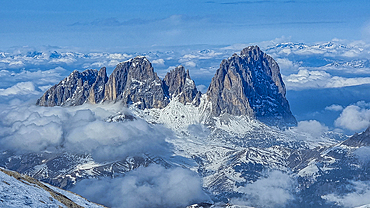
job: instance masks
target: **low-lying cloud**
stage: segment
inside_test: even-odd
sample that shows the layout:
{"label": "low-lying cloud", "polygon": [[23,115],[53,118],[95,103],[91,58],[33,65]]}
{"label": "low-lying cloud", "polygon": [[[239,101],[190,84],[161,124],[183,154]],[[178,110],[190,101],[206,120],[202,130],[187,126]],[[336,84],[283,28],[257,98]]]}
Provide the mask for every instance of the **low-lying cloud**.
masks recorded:
{"label": "low-lying cloud", "polygon": [[18,95],[36,94],[40,93],[38,92],[37,92],[33,83],[31,82],[20,82],[16,84],[15,85],[5,89],[0,89],[0,96]]}
{"label": "low-lying cloud", "polygon": [[266,178],[263,178],[253,183],[240,188],[239,191],[243,194],[243,198],[232,199],[232,204],[239,205],[253,206],[260,207],[281,207],[286,205],[290,202],[294,200],[294,196],[296,184],[296,181],[289,175],[280,171],[271,171]]}
{"label": "low-lying cloud", "polygon": [[335,126],[347,129],[352,131],[356,131],[363,130],[368,127],[370,126],[370,106],[369,104],[362,101],[360,101],[356,103],[348,106],[344,108],[344,109],[340,115],[335,121]]}
{"label": "low-lying cloud", "polygon": [[333,104],[324,108],[326,109],[324,110],[335,111],[342,111],[343,110],[343,106],[335,104]]}
{"label": "low-lying cloud", "polygon": [[110,207],[120,208],[127,207],[143,208],[150,207],[156,208],[157,207],[185,207],[193,203],[209,201],[209,197],[203,192],[200,177],[193,172],[189,170],[181,168],[165,169],[164,167],[157,165],[151,165],[147,167],[141,167],[128,173],[123,177],[84,180],[76,184],[72,191],[77,193],[90,200]]}
{"label": "low-lying cloud", "polygon": [[303,121],[299,121],[297,126],[286,130],[286,133],[293,132],[294,132],[294,135],[297,135],[297,139],[300,140],[308,142],[317,146],[318,142],[328,142],[330,139],[324,136],[325,132],[329,132],[329,128],[325,125],[316,120],[307,120]]}
{"label": "low-lying cloud", "polygon": [[109,123],[103,120],[119,110],[124,111],[127,110],[118,105],[85,105],[77,107],[66,108],[60,107],[44,107],[23,105],[19,106],[5,107],[0,113],[2,119],[0,123],[0,143],[1,150],[15,150],[20,153],[33,152],[37,152],[45,150],[54,151],[67,151],[77,153],[91,153],[94,158],[99,161],[112,160],[123,158],[129,155],[144,153],[159,155],[165,155],[170,154],[170,144],[164,140],[172,135],[171,131],[159,125],[151,125],[143,120],[139,119],[122,123],[116,122]]}
{"label": "low-lying cloud", "polygon": [[322,196],[322,198],[335,203],[336,204],[343,207],[348,207],[348,208],[352,207],[356,207],[370,204],[370,185],[368,181],[353,181],[352,184],[353,187],[351,192],[347,194],[342,195],[332,194]]}
{"label": "low-lying cloud", "polygon": [[354,151],[353,154],[358,158],[361,163],[366,164],[370,162],[370,147],[368,146],[365,146],[361,147]]}
{"label": "low-lying cloud", "polygon": [[306,69],[300,69],[297,74],[292,74],[283,77],[286,85],[288,89],[293,90],[311,89],[320,88],[337,88],[367,84],[370,84],[370,77],[359,77],[349,78],[337,76],[333,76],[327,72],[323,71],[313,71]]}

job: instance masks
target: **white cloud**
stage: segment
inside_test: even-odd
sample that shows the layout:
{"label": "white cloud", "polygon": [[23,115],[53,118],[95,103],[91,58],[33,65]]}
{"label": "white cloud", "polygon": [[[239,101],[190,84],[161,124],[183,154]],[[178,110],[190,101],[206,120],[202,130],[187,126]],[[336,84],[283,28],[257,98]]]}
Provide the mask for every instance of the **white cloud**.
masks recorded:
{"label": "white cloud", "polygon": [[293,61],[286,58],[277,58],[275,59],[279,66],[281,70],[287,71],[288,70],[293,70],[295,71],[299,69],[299,64],[293,62]]}
{"label": "white cloud", "polygon": [[342,111],[343,110],[343,106],[335,104],[333,104],[333,105],[325,107],[325,110],[332,111]]}
{"label": "white cloud", "polygon": [[273,56],[291,56],[293,55],[309,57],[321,57],[344,58],[367,58],[370,49],[370,45],[363,41],[350,41],[344,40],[334,39],[328,42],[320,42],[313,44],[296,43],[288,42],[281,41],[273,43],[265,47],[267,52],[270,54],[273,54]]}
{"label": "white cloud", "polygon": [[309,133],[312,137],[317,138],[321,136],[324,133],[329,130],[328,127],[315,120],[311,120],[307,121],[300,121],[297,126],[296,129],[298,132],[302,132]]}
{"label": "white cloud", "polygon": [[226,50],[239,51],[240,51],[245,48],[251,45],[249,44],[235,44],[231,45],[220,49]]}
{"label": "white cloud", "polygon": [[292,74],[283,77],[285,83],[288,89],[293,90],[298,90],[314,88],[337,88],[367,84],[370,84],[370,77],[366,77],[346,78],[337,76],[333,76],[328,73],[324,71],[310,71],[306,69],[300,69],[297,74]]}
{"label": "white cloud", "polygon": [[198,59],[201,57],[198,55],[191,54],[187,54],[183,56],[182,59],[186,60],[193,59]]}
{"label": "white cloud", "polygon": [[207,93],[206,92],[208,88],[207,86],[203,85],[198,85],[196,86],[199,91],[203,93]]}
{"label": "white cloud", "polygon": [[132,55],[130,55],[123,53],[124,54],[118,53],[111,53],[113,54],[109,54],[108,57],[110,59],[115,59],[124,60],[128,59],[132,57]]}
{"label": "white cloud", "polygon": [[150,62],[153,64],[162,65],[164,65],[165,62],[164,59],[157,59]]}
{"label": "white cloud", "polygon": [[185,66],[190,67],[196,67],[196,63],[193,61],[187,61],[186,63],[185,61]]}
{"label": "white cloud", "polygon": [[355,181],[352,182],[352,183],[354,187],[354,191],[344,195],[331,194],[322,196],[323,199],[333,202],[343,207],[355,207],[363,205],[370,204],[370,186],[369,182]]}
{"label": "white cloud", "polygon": [[15,85],[11,87],[4,89],[0,89],[0,96],[18,95],[36,94],[40,93],[36,91],[35,88],[34,84],[31,82],[20,82]]}
{"label": "white cloud", "polygon": [[370,126],[370,113],[369,104],[366,103],[362,101],[352,105],[347,106],[342,112],[339,117],[335,120],[335,126],[347,129],[354,131],[362,130]]}
{"label": "white cloud", "polygon": [[4,82],[14,83],[25,82],[31,82],[38,85],[49,84],[53,84],[58,83],[63,77],[60,75],[66,72],[65,68],[60,67],[56,67],[56,68],[45,70],[39,70],[35,71],[27,70],[22,70],[19,72],[13,72],[5,70],[1,70],[0,75],[0,79],[1,77]]}
{"label": "white cloud", "polygon": [[368,146],[364,146],[359,148],[353,152],[358,158],[361,162],[366,164],[366,163],[370,162],[370,147]]}
{"label": "white cloud", "polygon": [[50,63],[55,63],[59,64],[62,63],[71,64],[77,61],[74,57],[60,57],[62,58],[57,58],[50,60]]}
{"label": "white cloud", "polygon": [[193,203],[203,202],[209,200],[209,197],[203,192],[200,178],[192,171],[180,168],[166,169],[164,167],[157,165],[151,165],[148,167],[141,167],[128,173],[124,177],[114,178],[107,178],[99,180],[94,179],[88,180],[84,180],[76,184],[76,186],[71,190],[92,201],[103,204],[110,207],[133,207],[137,208],[156,207],[184,207]]}
{"label": "white cloud", "polygon": [[232,200],[232,203],[238,205],[244,205],[260,207],[279,207],[285,205],[294,199],[294,189],[296,181],[287,174],[283,173],[279,171],[271,171],[268,176],[257,181],[251,184],[247,184],[246,186],[239,188],[239,192],[244,194],[243,198],[235,199]]}
{"label": "white cloud", "polygon": [[93,68],[98,67],[100,68],[106,65],[106,63],[104,62],[95,62],[91,64],[92,69]]}
{"label": "white cloud", "polygon": [[8,63],[10,67],[21,67],[25,65],[22,61],[12,61]]}
{"label": "white cloud", "polygon": [[109,123],[104,121],[108,116],[117,112],[117,108],[121,110],[126,110],[118,105],[86,105],[70,108],[55,107],[51,108],[35,106],[26,106],[14,104],[17,106],[11,106],[5,107],[0,111],[0,115],[2,119],[0,125],[0,147],[2,150],[11,149],[21,152],[35,152],[46,149],[54,151],[56,149],[78,153],[91,153],[94,158],[98,161],[113,160],[136,154],[147,153],[160,156],[164,156],[171,154],[170,145],[164,140],[172,136],[172,132],[164,127],[151,125],[140,119],[123,123]]}
{"label": "white cloud", "polygon": [[108,64],[108,66],[115,66],[119,64],[120,62],[116,60],[111,60]]}

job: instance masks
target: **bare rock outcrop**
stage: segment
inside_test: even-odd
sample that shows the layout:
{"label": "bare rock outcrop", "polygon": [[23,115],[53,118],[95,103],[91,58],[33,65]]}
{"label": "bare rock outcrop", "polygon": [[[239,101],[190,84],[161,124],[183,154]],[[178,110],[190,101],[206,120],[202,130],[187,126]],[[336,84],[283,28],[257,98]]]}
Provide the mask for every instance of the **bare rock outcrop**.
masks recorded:
{"label": "bare rock outcrop", "polygon": [[351,137],[343,142],[343,144],[352,147],[357,147],[366,146],[370,146],[370,127],[368,127],[365,131],[359,134],[357,133],[355,134]]}
{"label": "bare rock outcrop", "polygon": [[290,110],[289,104],[285,96],[286,92],[285,86],[281,77],[280,70],[277,63],[269,56],[262,52],[258,46],[251,46],[242,50],[240,55],[234,54],[229,58],[222,61],[218,70],[212,80],[207,92],[208,98],[212,104],[212,113],[214,117],[226,113],[233,115],[245,115],[256,118],[266,123],[275,125],[286,124],[296,125],[296,121]]}
{"label": "bare rock outcrop", "polygon": [[122,102],[125,104],[133,104],[140,109],[151,108],[163,108],[170,102],[166,95],[162,81],[154,71],[150,62],[145,57],[139,56],[119,64],[118,65],[110,76],[105,88],[105,96],[104,100],[117,102],[118,101]]}
{"label": "bare rock outcrop", "polygon": [[190,103],[195,104],[193,105],[199,106],[200,102],[201,92],[197,90],[196,86],[194,82],[190,77],[189,72],[189,70],[185,71],[185,69],[183,66],[179,66],[167,73],[163,81],[164,82],[164,86],[166,91],[171,98],[177,97],[179,102],[184,103],[182,104]]}
{"label": "bare rock outcrop", "polygon": [[[95,103],[101,100],[101,94],[99,98],[99,92],[100,87],[106,80],[106,70],[107,69],[103,68],[99,71],[90,69],[82,72],[78,72],[77,70],[73,71],[69,76],[64,79],[59,83],[55,85],[45,92],[43,96],[39,99],[38,99],[36,104],[42,106],[73,106],[80,105],[86,102],[89,97]],[[94,95],[90,94],[93,93]]]}

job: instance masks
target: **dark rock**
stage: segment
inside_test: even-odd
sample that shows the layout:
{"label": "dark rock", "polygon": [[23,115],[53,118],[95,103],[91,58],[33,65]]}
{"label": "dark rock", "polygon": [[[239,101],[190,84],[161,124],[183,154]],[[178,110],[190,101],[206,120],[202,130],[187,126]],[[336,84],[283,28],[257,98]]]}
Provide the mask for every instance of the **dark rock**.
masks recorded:
{"label": "dark rock", "polygon": [[370,146],[370,127],[368,127],[363,133],[359,134],[357,133],[355,134],[351,137],[342,143],[342,144],[353,147]]}
{"label": "dark rock", "polygon": [[122,102],[125,104],[133,104],[140,109],[151,108],[164,108],[169,102],[169,100],[165,93],[162,81],[154,71],[150,62],[144,57],[139,57],[138,57],[122,63],[118,64],[116,68],[110,76],[106,85],[105,98],[104,100],[117,102],[118,101]]}
{"label": "dark rock", "polygon": [[99,71],[95,81],[92,85],[89,92],[88,102],[91,103],[95,104],[100,102],[104,99],[105,91],[105,84],[107,83],[108,79],[108,77],[106,73],[106,68],[104,67],[99,70]]}
{"label": "dark rock", "polygon": [[200,102],[201,92],[197,90],[196,86],[194,82],[190,77],[188,69],[185,73],[185,69],[183,66],[179,66],[167,73],[163,81],[164,81],[164,85],[167,92],[170,97],[173,98],[177,97],[179,102],[183,103],[184,104],[188,103],[192,103],[196,105],[197,106],[199,106]]}
{"label": "dark rock", "polygon": [[296,120],[290,110],[289,104],[285,96],[286,92],[285,86],[282,79],[278,65],[272,58],[261,51],[258,46],[251,46],[242,50],[240,55],[235,54],[231,57],[222,61],[218,70],[212,80],[207,92],[208,98],[212,104],[212,112],[213,116],[218,116],[225,113],[238,116],[245,115],[256,118],[266,123],[273,125],[296,125]]}
{"label": "dark rock", "polygon": [[95,82],[100,82],[101,79],[100,74],[104,74],[105,70],[101,69],[100,73],[96,70],[89,69],[82,72],[78,72],[77,70],[73,71],[68,77],[62,80],[59,84],[55,85],[45,92],[45,94],[39,99],[38,99],[36,104],[42,106],[73,106],[80,105],[86,102],[89,97],[90,89],[94,86],[98,84]]}

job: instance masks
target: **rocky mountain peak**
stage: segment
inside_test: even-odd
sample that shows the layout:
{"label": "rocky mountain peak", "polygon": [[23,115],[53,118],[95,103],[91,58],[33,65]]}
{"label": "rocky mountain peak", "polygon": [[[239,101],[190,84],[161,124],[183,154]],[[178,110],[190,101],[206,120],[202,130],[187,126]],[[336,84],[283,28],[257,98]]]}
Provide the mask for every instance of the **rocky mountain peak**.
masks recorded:
{"label": "rocky mountain peak", "polygon": [[179,102],[183,103],[184,104],[188,103],[192,103],[198,106],[200,102],[201,93],[198,91],[194,82],[190,77],[189,70],[186,70],[186,72],[184,67],[180,65],[174,69],[167,73],[163,81],[164,83],[165,88],[168,94],[171,98],[173,98],[177,97]]}
{"label": "rocky mountain peak", "polygon": [[36,104],[42,106],[58,106],[56,105],[62,106],[66,105],[69,106],[74,106],[83,104],[87,99],[90,95],[90,91],[93,85],[100,85],[96,82],[101,82],[105,73],[105,68],[99,71],[90,69],[86,70],[82,72],[78,72],[77,70],[73,71],[69,76],[62,80],[59,84],[55,85],[45,92],[45,94],[39,99],[38,99]]}
{"label": "rocky mountain peak", "polygon": [[154,70],[150,62],[144,56],[138,56],[130,60],[119,64],[117,66],[110,76],[106,85],[105,97],[104,100],[117,102],[118,101],[122,102],[125,104],[135,104],[139,109],[152,108],[163,108],[170,102],[164,90],[163,84],[161,80],[154,71]]}
{"label": "rocky mountain peak", "polygon": [[212,104],[212,113],[215,117],[225,113],[238,116],[245,115],[256,118],[266,123],[275,125],[286,124],[296,124],[296,121],[290,110],[289,104],[285,96],[286,92],[285,86],[282,79],[278,65],[272,58],[261,51],[258,46],[251,46],[241,50],[240,55],[234,54],[229,58],[222,61],[218,70],[212,80],[207,92],[208,98]]}
{"label": "rocky mountain peak", "polygon": [[63,106],[80,105],[86,102],[96,104],[104,101],[111,102],[121,102],[124,104],[134,105],[140,109],[151,108],[164,108],[169,102],[171,98],[177,98],[180,103],[192,103],[199,106],[201,94],[196,88],[194,81],[190,79],[189,71],[182,66],[176,68],[167,74],[164,80],[161,80],[154,71],[152,65],[146,57],[142,56],[138,56],[127,61],[118,64],[108,79],[105,66],[99,70],[87,70],[82,72],[74,71],[66,78],[56,85],[51,88],[37,101],[37,105],[46,106]]}

